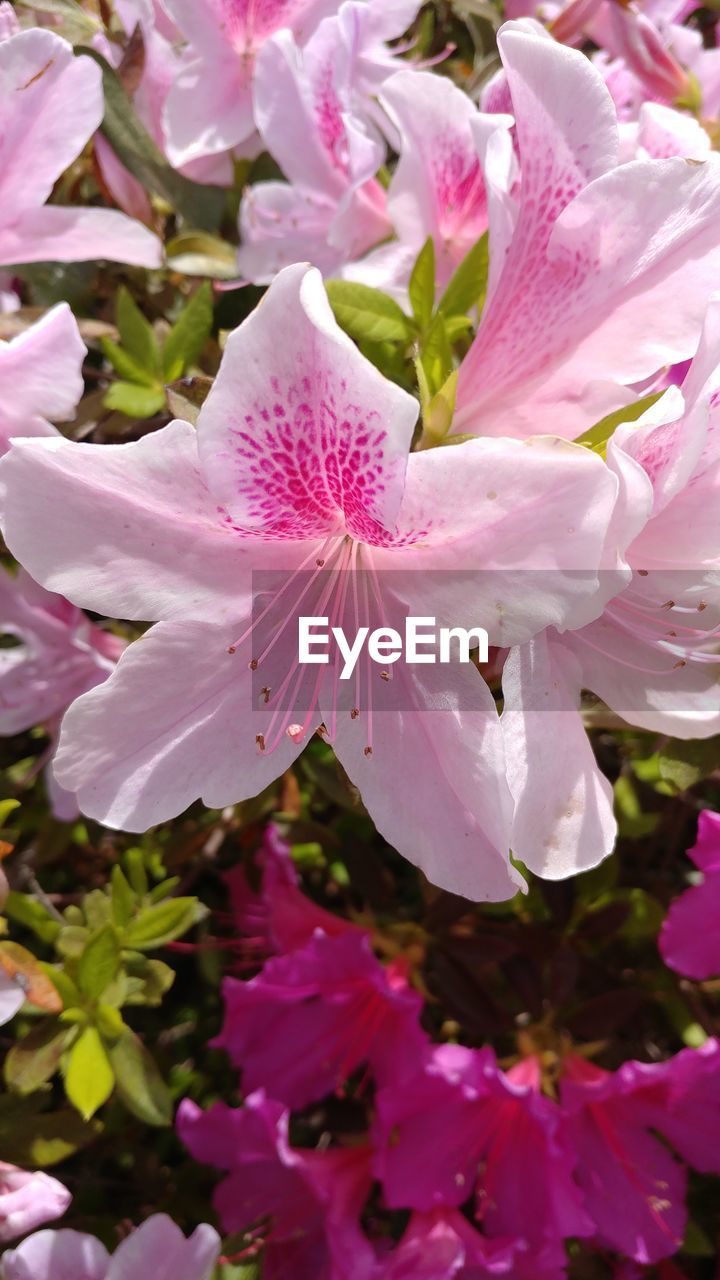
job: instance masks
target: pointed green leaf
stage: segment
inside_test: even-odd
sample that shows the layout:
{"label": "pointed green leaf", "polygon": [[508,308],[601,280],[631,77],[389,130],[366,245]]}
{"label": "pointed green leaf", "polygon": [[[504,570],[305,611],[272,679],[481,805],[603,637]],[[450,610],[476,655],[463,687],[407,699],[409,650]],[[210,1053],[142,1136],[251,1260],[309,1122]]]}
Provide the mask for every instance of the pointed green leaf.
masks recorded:
{"label": "pointed green leaf", "polygon": [[114,1083],[114,1074],[105,1048],[96,1027],[88,1026],[82,1032],[69,1053],[65,1073],[65,1089],[68,1098],[85,1120],[89,1120],[111,1095]]}
{"label": "pointed green leaf", "polygon": [[134,384],[136,383],[143,387],[157,387],[157,378],[151,373],[127,350],[105,335],[101,335],[100,342],[103,352],[115,371],[124,379]]}
{"label": "pointed green leaf", "polygon": [[119,865],[114,865],[111,875],[111,900],[112,916],[116,925],[125,926],[133,916],[137,903],[137,898],[122,869]]}
{"label": "pointed green leaf", "polygon": [[106,925],[91,937],[81,956],[78,968],[77,978],[78,986],[85,997],[90,1000],[95,1000],[100,997],[115,977],[119,966],[120,952],[117,936],[112,925]]}
{"label": "pointed green leaf", "polygon": [[142,419],[151,417],[163,410],[165,406],[165,396],[162,390],[138,385],[134,383],[125,381],[117,381],[110,386],[104,398],[104,403],[106,407],[120,412],[133,419]]}
{"label": "pointed green leaf", "polygon": [[362,284],[339,280],[329,280],[326,286],[329,299],[339,325],[353,338],[358,341],[407,343],[412,339],[414,332],[413,326],[394,299],[378,290]]}
{"label": "pointed green leaf", "polygon": [[661,398],[662,392],[658,392],[643,397],[631,404],[622,407],[609,414],[577,438],[575,443],[580,444],[604,456],[606,449],[607,442],[614,433],[617,427],[623,424],[636,421]]}
{"label": "pointed green leaf", "polygon": [[435,249],[432,237],[428,237],[415,262],[409,282],[409,296],[413,312],[419,328],[424,331],[430,324],[434,309],[436,268]]}
{"label": "pointed green leaf", "polygon": [[140,1039],[128,1029],[109,1051],[111,1064],[114,1072],[118,1094],[129,1110],[146,1124],[165,1128],[172,1123],[172,1098],[153,1058]]}
{"label": "pointed green leaf", "polygon": [[118,293],[116,309],[116,321],[124,349],[151,377],[155,381],[160,370],[159,346],[153,327],[140,310],[126,287],[121,285]]}
{"label": "pointed green leaf", "polygon": [[487,231],[467,254],[454,273],[439,303],[439,309],[447,316],[464,315],[477,305],[479,312],[482,308],[487,290],[489,263],[489,244]]}
{"label": "pointed green leaf", "polygon": [[12,920],[32,930],[41,941],[51,944],[57,936],[61,927],[60,923],[52,917],[45,906],[33,897],[12,890],[7,897],[5,908],[5,913]]}
{"label": "pointed green leaf", "polygon": [[145,908],[137,918],[131,922],[125,931],[124,940],[126,946],[142,951],[162,946],[184,934],[203,914],[197,899],[187,897],[173,899]]}
{"label": "pointed green leaf", "polygon": [[208,281],[204,281],[200,287],[184,307],[179,318],[169,333],[162,352],[163,374],[166,382],[173,382],[181,376],[183,372],[197,361],[212,331],[213,319],[213,308],[212,287]]}

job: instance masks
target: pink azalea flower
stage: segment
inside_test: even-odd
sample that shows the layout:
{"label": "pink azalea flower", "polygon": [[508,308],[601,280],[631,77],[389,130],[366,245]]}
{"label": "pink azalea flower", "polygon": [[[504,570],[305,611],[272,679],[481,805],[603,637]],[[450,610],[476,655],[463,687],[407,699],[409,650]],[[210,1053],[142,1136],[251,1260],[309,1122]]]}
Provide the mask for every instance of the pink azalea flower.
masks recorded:
{"label": "pink azalea flower", "polygon": [[706,809],[699,817],[697,841],[687,854],[702,873],[702,881],[682,894],[672,903],[661,930],[659,944],[664,962],[674,970],[696,980],[703,980],[720,975],[720,932],[717,927],[720,916],[720,815]]}
{"label": "pink azalea flower", "polygon": [[14,637],[18,644],[0,651],[0,735],[11,736],[40,724],[46,725],[53,741],[47,780],[55,813],[60,820],[68,820],[77,815],[77,803],[55,782],[52,758],[58,726],[66,709],[75,698],[108,677],[124,647],[123,641],[93,625],[85,614],[66,600],[43,589],[21,569],[16,576],[0,570],[0,633]]}
{"label": "pink azalea flower", "polygon": [[[241,246],[238,259],[239,269],[247,278],[260,283],[270,282],[279,269],[306,258],[328,275],[336,273],[346,262],[361,255],[391,233],[385,194],[375,177],[384,161],[386,148],[378,133],[355,109],[358,73],[358,51],[352,40],[343,38],[343,15],[324,21],[302,50],[288,31],[281,32],[266,43],[258,59],[254,93],[255,117],[265,146],[281,168],[288,182],[261,182],[244,192],[240,213]],[[343,9],[364,9],[370,6],[353,4]]]}
{"label": "pink azalea flower", "polygon": [[[177,814],[198,797],[218,808],[258,793],[289,767],[319,724],[357,786],[380,831],[437,882],[460,893],[498,898],[513,893],[520,879],[506,858],[509,815],[500,729],[493,698],[471,663],[395,666],[392,681],[367,660],[343,683],[337,662],[321,668],[298,664],[297,616],[334,616],[353,637],[360,622],[387,627],[388,619],[430,615],[441,625],[485,625],[492,645],[522,642],[551,622],[577,626],[598,614],[600,557],[617,488],[611,473],[591,451],[555,441],[480,440],[408,455],[418,404],[365,360],[333,319],[318,273],[299,265],[279,275],[260,307],[228,341],[221,370],[194,429],[179,422],[128,446],[84,445],[58,439],[15,442],[1,466],[6,543],[37,579],[96,611],[127,618],[163,620],[127,651],[109,682],[76,702],[65,721],[57,774],[63,785],[79,793],[82,810],[110,825],[139,831]],[[253,570],[272,574],[263,610],[253,612]]]}
{"label": "pink azalea flower", "polygon": [[[294,1150],[288,1143],[288,1112],[261,1092],[249,1096],[241,1110],[217,1103],[204,1112],[188,1099],[181,1103],[177,1118],[179,1135],[195,1159],[229,1171],[215,1192],[215,1207],[226,1232],[247,1231],[265,1245],[263,1276],[270,1280],[375,1280],[375,1261],[371,1247],[360,1229],[359,1218],[371,1187],[368,1149],[361,1147],[320,1152]],[[266,1231],[256,1225],[269,1218]]]}
{"label": "pink azalea flower", "polygon": [[301,891],[288,846],[280,836],[272,823],[265,831],[263,844],[254,859],[262,874],[259,894],[253,891],[242,866],[233,867],[224,878],[228,886],[234,923],[239,933],[249,937],[249,942],[265,953],[296,951],[310,943],[317,929],[330,937],[364,932],[344,918],[319,907]]}
{"label": "pink azalea flower", "polygon": [[168,155],[174,165],[180,167],[197,158],[231,150],[251,137],[255,129],[252,94],[257,57],[266,41],[275,33],[286,28],[302,43],[307,39],[323,17],[338,10],[340,0],[264,0],[259,4],[254,0],[163,0],[165,9],[188,42],[184,66],[171,88],[165,105],[164,120]]}
{"label": "pink azalea flower", "polygon": [[300,1108],[341,1087],[360,1065],[368,1064],[378,1084],[400,1080],[414,1069],[425,1048],[426,1038],[419,1025],[422,998],[410,988],[400,966],[383,967],[374,956],[367,937],[359,931],[329,938],[319,930],[304,948],[270,959],[257,977],[245,983],[230,977],[224,980],[225,1024],[214,1045],[224,1048],[235,1065],[242,1069],[245,1092],[266,1088],[271,1096],[293,1108]]}
{"label": "pink azalea flower", "polygon": [[649,1065],[628,1061],[612,1075],[572,1054],[565,1061],[560,1100],[566,1117],[567,1133],[578,1158],[575,1176],[584,1193],[587,1209],[596,1224],[597,1242],[641,1263],[653,1263],[680,1249],[686,1224],[684,1167],[653,1134],[660,1133],[684,1160],[702,1172],[718,1172],[720,1144],[720,1074],[718,1070],[719,1044],[710,1040],[699,1050],[685,1050],[665,1063]]}
{"label": "pink azalea flower", "polygon": [[522,1240],[532,1250],[568,1237],[591,1235],[594,1226],[584,1210],[580,1193],[573,1182],[574,1157],[562,1133],[560,1109],[538,1092],[538,1081],[525,1064],[506,1074],[500,1071],[491,1049],[477,1051],[454,1045],[444,1045],[434,1048],[416,1078],[381,1090],[378,1095],[375,1171],[383,1184],[385,1199],[391,1208],[412,1207],[425,1212],[439,1206],[459,1206],[474,1196],[477,1216],[487,1236]]}
{"label": "pink azalea flower", "polygon": [[438,285],[444,286],[459,263],[488,227],[488,211],[483,167],[512,163],[512,150],[507,128],[513,123],[509,117],[480,114],[471,99],[447,78],[421,71],[400,71],[385,84],[380,99],[398,132],[400,159],[388,192],[387,207],[398,240],[374,251],[344,274],[392,292],[399,285],[407,285],[416,256],[429,236],[435,244]]}
{"label": "pink azalea flower", "polygon": [[48,420],[61,421],[72,418],[83,392],[82,363],[87,352],[70,309],[66,303],[61,303],[48,312],[44,317],[10,342],[0,341],[0,455],[6,451],[12,436],[35,436],[57,434]]}
{"label": "pink azalea flower", "polygon": [[663,159],[675,156],[682,156],[704,162],[712,148],[709,134],[696,119],[660,103],[649,102],[642,104],[636,121],[620,124],[621,152],[623,160],[644,159]]}
{"label": "pink azalea flower", "polygon": [[[682,738],[709,737],[720,730],[717,637],[720,602],[717,581],[720,539],[717,496],[720,473],[720,307],[714,303],[709,312],[700,349],[681,390],[673,386],[639,421],[619,428],[608,444],[607,459],[622,488],[609,544],[630,544],[625,554],[634,572],[630,583],[590,625],[558,636],[552,629],[509,655],[503,674],[505,705],[503,716],[509,780],[515,803],[512,845],[517,856],[536,873],[562,876],[597,863],[612,850],[616,832],[610,784],[599,771],[580,716],[581,690],[590,689],[627,722],[649,730]],[[557,747],[551,754],[542,749],[549,733]]]}
{"label": "pink azalea flower", "polygon": [[[491,260],[488,296],[477,336],[460,370],[455,428],[464,433],[523,435],[543,428],[571,438],[632,397],[625,388],[694,353],[720,255],[717,227],[720,208],[720,159],[712,154],[699,166],[678,158],[619,163],[619,135],[615,108],[599,73],[583,55],[517,23],[503,27],[498,39],[511,93],[521,176],[517,203],[508,187],[494,185],[488,196]],[[667,297],[673,297],[672,324],[668,322]]]}
{"label": "pink azalea flower", "polygon": [[6,1243],[34,1230],[39,1226],[64,1214],[72,1199],[70,1192],[56,1179],[41,1172],[27,1172],[10,1164],[0,1163],[0,1243]]}
{"label": "pink azalea flower", "polygon": [[163,258],[160,242],[147,228],[118,211],[91,207],[79,208],[45,204],[57,179],[76,158],[100,124],[104,111],[101,68],[88,57],[74,57],[71,45],[50,31],[34,28],[0,41],[0,94],[3,103],[0,114],[3,141],[0,150],[0,265],[44,261],[81,261],[100,257],[147,267],[159,267]]}
{"label": "pink azalea flower", "polygon": [[3,1254],[0,1266],[1,1280],[137,1280],[141,1276],[152,1276],[154,1280],[212,1280],[221,1242],[214,1229],[206,1224],[199,1226],[187,1240],[179,1227],[164,1215],[158,1214],[150,1218],[120,1244],[111,1258],[104,1246],[94,1237],[71,1230],[43,1231],[30,1236],[18,1247]]}

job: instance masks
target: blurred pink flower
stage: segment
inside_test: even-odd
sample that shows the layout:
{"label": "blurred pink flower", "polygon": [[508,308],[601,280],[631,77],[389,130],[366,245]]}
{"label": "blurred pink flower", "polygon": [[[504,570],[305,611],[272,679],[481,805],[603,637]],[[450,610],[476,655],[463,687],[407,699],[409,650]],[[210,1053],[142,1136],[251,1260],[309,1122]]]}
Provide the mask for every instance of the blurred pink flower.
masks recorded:
{"label": "blurred pink flower", "polygon": [[198,1227],[189,1239],[185,1238],[180,1228],[166,1216],[158,1214],[151,1217],[121,1243],[111,1257],[98,1239],[72,1230],[42,1231],[30,1236],[16,1249],[4,1252],[0,1261],[1,1280],[138,1280],[148,1276],[155,1280],[212,1280],[221,1243],[216,1231],[206,1223]]}
{"label": "blurred pink flower", "polygon": [[0,1243],[6,1243],[34,1230],[39,1226],[63,1215],[71,1202],[72,1195],[59,1181],[42,1172],[27,1172],[11,1164],[0,1163]]}
{"label": "blurred pink flower", "polygon": [[666,964],[678,972],[696,980],[703,980],[720,975],[720,814],[707,810],[700,814],[696,844],[688,850],[688,855],[702,873],[702,881],[679,896],[671,905],[661,930],[659,941],[660,950]]}
{"label": "blurred pink flower", "polygon": [[70,308],[66,303],[60,303],[24,332],[8,342],[0,340],[0,455],[6,451],[12,436],[56,435],[55,429],[48,420],[61,421],[72,418],[83,392],[82,366],[86,350]]}
{"label": "blurred pink flower", "polygon": [[[215,1192],[215,1206],[226,1232],[248,1231],[258,1246],[265,1245],[263,1276],[268,1280],[375,1280],[375,1259],[370,1245],[360,1229],[359,1218],[372,1185],[368,1149],[362,1146],[324,1151],[302,1151],[291,1148],[288,1141],[288,1112],[261,1092],[249,1096],[240,1110],[218,1102],[204,1112],[188,1099],[180,1104],[176,1123],[180,1137],[196,1160],[229,1171]],[[256,1225],[269,1218],[267,1229]]]}
{"label": "blurred pink flower", "polygon": [[50,31],[34,27],[0,40],[0,80],[2,139],[0,146],[0,264],[52,261],[69,262],[100,258],[149,267],[161,266],[163,250],[159,241],[146,227],[116,210],[46,204],[57,179],[77,157],[100,124],[104,111],[101,68],[88,57],[75,57],[71,45]]}

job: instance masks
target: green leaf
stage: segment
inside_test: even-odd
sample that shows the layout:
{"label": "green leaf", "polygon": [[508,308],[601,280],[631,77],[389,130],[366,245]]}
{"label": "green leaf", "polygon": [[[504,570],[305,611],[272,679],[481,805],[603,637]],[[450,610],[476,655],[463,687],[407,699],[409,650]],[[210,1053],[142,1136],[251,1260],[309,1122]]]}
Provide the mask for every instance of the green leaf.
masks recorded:
{"label": "green leaf", "polygon": [[432,237],[428,237],[415,262],[409,282],[409,296],[413,312],[419,328],[424,331],[429,326],[434,312],[436,267],[434,243]]}
{"label": "green leaf", "polygon": [[212,331],[213,319],[213,304],[212,287],[208,281],[204,281],[200,287],[187,303],[169,334],[165,343],[162,354],[163,374],[166,382],[172,382],[179,378],[185,370],[197,361]]}
{"label": "green leaf", "polygon": [[66,1009],[74,1007],[81,1003],[81,995],[75,984],[65,970],[46,963],[40,962],[43,971],[53,984],[61,999],[63,1008]]}
{"label": "green leaf", "polygon": [[125,867],[130,884],[137,895],[142,898],[148,891],[148,880],[143,850],[136,845],[126,850],[124,857]]}
{"label": "green leaf", "polygon": [[339,325],[356,341],[369,341],[374,343],[393,342],[409,343],[414,335],[413,326],[399,306],[392,298],[378,290],[362,284],[338,280],[329,280],[326,286],[329,299]]}
{"label": "green leaf", "polygon": [[165,396],[162,390],[138,385],[132,382],[122,381],[117,381],[110,386],[104,398],[104,403],[106,407],[120,412],[131,418],[142,419],[151,417],[163,410],[165,406]]}
{"label": "green leaf", "polygon": [[119,967],[120,950],[116,933],[112,925],[106,925],[91,937],[81,956],[78,968],[77,979],[80,990],[90,1000],[97,1000],[103,993],[114,978]]}
{"label": "green leaf", "polygon": [[435,316],[423,346],[421,358],[429,390],[432,396],[438,393],[447,382],[453,371],[453,356],[447,333],[444,315],[439,311]]}
{"label": "green leaf", "polygon": [[159,345],[153,328],[141,311],[125,286],[121,286],[118,292],[116,310],[116,321],[124,349],[150,376],[154,384],[160,369]]}
{"label": "green leaf", "polygon": [[607,442],[614,433],[617,427],[622,424],[636,421],[650,408],[657,402],[663,393],[659,392],[648,395],[607,415],[592,427],[576,439],[575,443],[583,445],[604,456],[606,449]]}
{"label": "green leaf", "polygon": [[113,1042],[123,1035],[126,1029],[126,1025],[118,1009],[108,1004],[100,1004],[96,1011],[96,1025],[104,1040]]}
{"label": "green leaf", "polygon": [[112,916],[116,925],[123,927],[128,923],[134,914],[137,903],[137,897],[129,883],[120,865],[115,865],[112,870],[111,877],[111,900]]}
{"label": "green leaf", "polygon": [[484,303],[487,288],[489,265],[489,239],[487,231],[467,254],[455,271],[439,303],[439,308],[446,316],[465,315],[476,306],[481,310]]}
{"label": "green leaf", "polygon": [[425,411],[423,417],[424,436],[428,444],[437,443],[444,439],[451,427],[455,409],[458,377],[458,371],[454,370],[440,389],[432,398]]}
{"label": "green leaf", "polygon": [[226,193],[222,188],[196,184],[185,178],[171,167],[140,121],[128,96],[117,74],[101,54],[91,47],[83,46],[78,52],[93,58],[102,69],[105,113],[100,129],[120,160],[146,190],[165,201],[191,226],[212,231],[219,225],[225,207]]}
{"label": "green leaf", "polygon": [[127,350],[105,335],[101,335],[100,341],[103,352],[115,371],[124,379],[140,386],[156,388],[158,384],[158,378],[153,374],[148,372],[138,360]]}
{"label": "green leaf", "polygon": [[142,951],[160,947],[184,934],[202,916],[202,910],[196,898],[185,897],[172,899],[146,908],[140,914],[125,930],[124,941],[126,946]]}
{"label": "green leaf", "polygon": [[115,1077],[118,1094],[128,1109],[141,1120],[150,1125],[164,1128],[172,1123],[172,1098],[153,1058],[141,1041],[133,1032],[128,1030],[109,1051],[110,1060]]}
{"label": "green leaf", "polygon": [[23,1039],[12,1046],[5,1059],[4,1075],[7,1086],[16,1093],[23,1094],[32,1093],[49,1080],[57,1070],[64,1052],[76,1033],[75,1028],[49,1020],[34,1027]]}
{"label": "green leaf", "polygon": [[4,828],[11,813],[20,808],[20,802],[16,799],[10,797],[0,801],[0,828]]}
{"label": "green leaf", "polygon": [[88,1026],[81,1033],[70,1052],[65,1071],[65,1089],[68,1098],[85,1120],[89,1120],[111,1095],[114,1083],[114,1074],[105,1048],[96,1027]]}
{"label": "green leaf", "polygon": [[59,933],[61,926],[40,902],[30,896],[11,891],[6,899],[5,912],[9,918],[33,931],[40,940],[47,943],[52,943]]}
{"label": "green leaf", "polygon": [[697,741],[671,741],[663,746],[659,753],[658,766],[661,779],[670,784],[676,792],[683,792],[713,774],[720,765],[720,735],[711,738]]}

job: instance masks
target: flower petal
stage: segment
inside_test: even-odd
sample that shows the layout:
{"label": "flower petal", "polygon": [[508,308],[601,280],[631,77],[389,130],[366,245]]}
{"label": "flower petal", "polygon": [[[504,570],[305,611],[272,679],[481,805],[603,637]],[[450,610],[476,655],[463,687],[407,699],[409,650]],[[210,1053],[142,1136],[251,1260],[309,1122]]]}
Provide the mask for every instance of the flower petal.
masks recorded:
{"label": "flower petal", "polygon": [[141,267],[159,268],[163,261],[162,244],[156,235],[141,223],[116,210],[88,207],[84,208],[48,206],[24,212],[17,225],[0,227],[0,264],[41,262],[45,261],[68,262],[103,260],[122,262]]}

